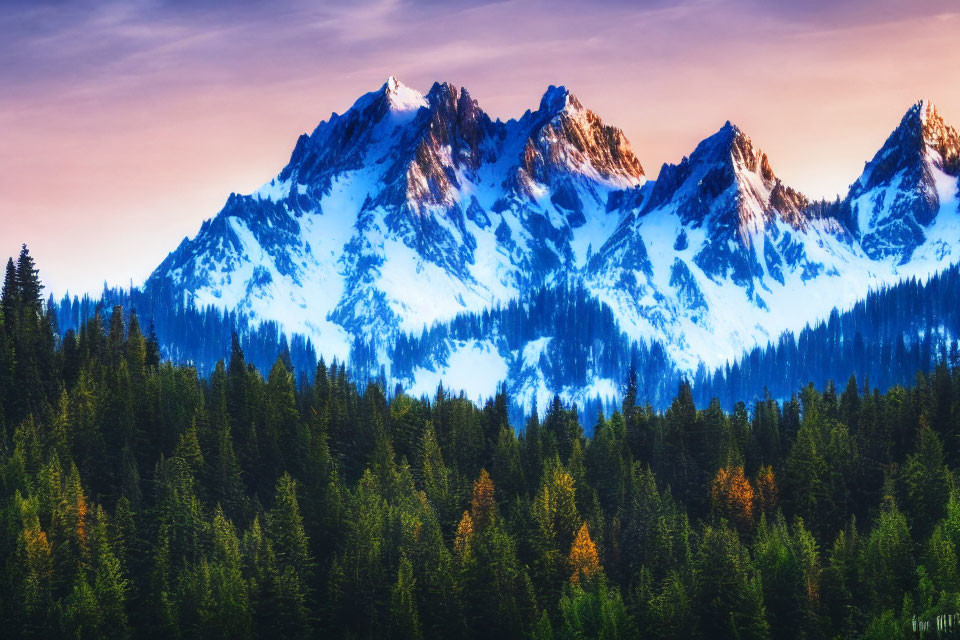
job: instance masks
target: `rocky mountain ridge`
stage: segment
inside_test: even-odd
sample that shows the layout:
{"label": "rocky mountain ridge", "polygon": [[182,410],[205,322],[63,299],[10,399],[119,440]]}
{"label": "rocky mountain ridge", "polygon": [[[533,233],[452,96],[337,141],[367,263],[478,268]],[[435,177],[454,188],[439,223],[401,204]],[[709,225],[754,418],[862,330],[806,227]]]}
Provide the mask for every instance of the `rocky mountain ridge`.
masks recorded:
{"label": "rocky mountain ridge", "polygon": [[[623,331],[633,338],[661,341],[683,369],[714,365],[862,298],[870,288],[913,275],[924,276],[956,261],[960,245],[960,215],[957,210],[958,136],[925,101],[913,106],[840,203],[813,202],[777,178],[770,159],[739,128],[728,122],[677,164],[666,164],[650,182],[622,131],[606,124],[563,87],[549,87],[535,110],[509,121],[492,120],[465,89],[437,83],[424,95],[392,79],[298,139],[289,164],[253,195],[231,195],[222,211],[168,256],[147,281],[196,304],[235,308],[252,320],[269,319],[312,338],[322,353],[343,358],[362,342],[389,372],[388,347],[398,332],[416,332],[465,312],[478,312],[543,287],[576,281],[612,309]],[[491,390],[515,361],[537,359],[536,353],[506,352],[492,335],[483,345],[471,344],[499,362],[477,375]],[[451,357],[422,363],[431,380],[449,370]],[[533,368],[524,384],[533,396],[549,394]]]}

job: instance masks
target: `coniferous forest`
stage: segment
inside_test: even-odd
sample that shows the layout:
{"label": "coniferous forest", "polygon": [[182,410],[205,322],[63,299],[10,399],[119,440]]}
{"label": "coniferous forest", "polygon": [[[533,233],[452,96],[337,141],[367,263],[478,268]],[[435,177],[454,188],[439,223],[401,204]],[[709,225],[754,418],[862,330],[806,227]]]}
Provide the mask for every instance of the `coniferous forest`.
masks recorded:
{"label": "coniferous forest", "polygon": [[[767,345],[755,347],[731,363],[711,371],[702,366],[692,376],[692,392],[697,403],[706,406],[716,397],[728,412],[740,401],[751,404],[769,395],[783,400],[812,380],[820,388],[830,380],[844,381],[851,374],[883,392],[895,385],[911,385],[917,371],[928,371],[945,359],[953,367],[960,365],[960,305],[960,265],[954,265],[922,281],[911,279],[873,291],[850,309],[833,311],[827,319],[796,333],[786,332]],[[464,313],[415,334],[399,333],[386,351],[394,377],[387,382],[381,368],[376,346],[356,338],[348,360],[353,381],[379,380],[391,395],[419,367],[430,369],[449,358],[448,341],[482,340],[493,335],[504,351],[516,351],[537,338],[550,338],[548,350],[537,366],[549,388],[584,387],[593,376],[614,380],[626,387],[631,371],[637,382],[639,402],[661,410],[668,408],[685,373],[679,371],[659,341],[631,341],[621,330],[608,307],[595,299],[580,286],[541,288],[524,298],[478,313]],[[122,306],[127,325],[133,311],[148,319],[144,330],[156,343],[162,358],[193,365],[206,378],[229,350],[235,333],[247,360],[266,377],[279,353],[288,356],[298,383],[312,382],[318,356],[309,338],[295,333],[288,337],[274,321],[253,325],[244,314],[210,307],[198,308],[160,287],[147,286],[140,289],[105,288],[99,298],[68,296],[46,301],[59,332],[77,331],[99,311],[106,316],[114,306]],[[589,434],[597,409],[610,409],[610,398],[586,398],[581,422]],[[516,398],[510,398],[510,423],[521,427],[524,413]],[[521,379],[523,371],[511,371],[511,380]]]}
{"label": "coniferous forest", "polygon": [[610,415],[584,416],[557,400],[517,431],[509,424],[505,391],[481,406],[439,390],[431,400],[392,395],[374,382],[358,388],[343,365],[319,362],[311,379],[295,376],[288,349],[279,352],[267,376],[247,360],[238,338],[208,375],[167,361],[135,312],[103,308],[61,336],[54,311],[44,300],[38,270],[26,249],[6,267],[0,303],[0,612],[7,637],[95,637],[596,638],[902,638],[914,620],[957,611],[960,601],[960,489],[954,481],[960,460],[960,372],[944,357],[936,368],[882,393],[857,378],[795,389],[787,401],[736,402],[728,413],[717,400],[696,406],[693,388],[681,382],[669,407],[661,411],[636,400],[644,394],[629,371],[622,406]]}

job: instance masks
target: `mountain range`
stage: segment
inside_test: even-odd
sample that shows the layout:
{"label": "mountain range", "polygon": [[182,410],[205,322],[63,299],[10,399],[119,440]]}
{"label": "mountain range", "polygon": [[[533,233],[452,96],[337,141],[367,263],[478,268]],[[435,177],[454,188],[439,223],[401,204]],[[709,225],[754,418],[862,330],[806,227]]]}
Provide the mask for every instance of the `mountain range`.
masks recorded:
{"label": "mountain range", "polygon": [[[620,330],[633,340],[659,342],[681,370],[718,366],[748,350],[855,303],[872,289],[913,276],[924,278],[960,258],[960,137],[926,100],[912,106],[842,199],[832,202],[811,200],[776,177],[770,160],[740,128],[728,122],[676,164],[665,164],[651,181],[621,130],[607,124],[563,87],[548,87],[537,108],[507,122],[491,119],[465,89],[437,83],[424,95],[390,77],[380,89],[360,97],[343,115],[335,114],[298,139],[288,165],[252,195],[231,194],[222,210],[169,254],[148,279],[145,287],[163,290],[190,304],[233,310],[250,322],[274,321],[288,331],[306,335],[321,354],[346,359],[359,343],[389,376],[397,338],[532,296],[543,288],[578,287],[610,309]],[[493,334],[463,341],[450,337],[444,350],[393,376],[409,389],[429,394],[441,380],[475,395],[490,395],[509,376],[527,398],[541,400],[559,391],[569,399],[618,392],[612,382],[594,374],[589,383],[558,389],[540,371],[555,337],[548,330],[520,345]]]}

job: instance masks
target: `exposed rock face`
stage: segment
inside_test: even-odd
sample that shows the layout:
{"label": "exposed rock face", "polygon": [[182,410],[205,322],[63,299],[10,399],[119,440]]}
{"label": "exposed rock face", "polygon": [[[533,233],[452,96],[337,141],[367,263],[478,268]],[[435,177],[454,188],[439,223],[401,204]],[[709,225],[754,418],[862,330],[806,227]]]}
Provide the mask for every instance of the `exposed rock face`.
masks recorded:
{"label": "exposed rock face", "polygon": [[[864,249],[870,257],[875,259],[894,258],[903,264],[909,261],[913,252],[927,240],[927,229],[939,215],[943,196],[941,190],[960,174],[960,136],[953,127],[947,126],[930,103],[923,101],[913,106],[871,161],[867,163],[863,174],[851,187],[848,197]],[[948,200],[952,200],[956,193],[946,193]]]}
{"label": "exposed rock face", "polygon": [[621,130],[604,124],[596,114],[582,106],[578,99],[564,88],[550,86],[542,99],[538,111],[530,117],[533,122],[525,145],[521,164],[518,168],[524,175],[517,179],[527,186],[531,183],[550,185],[553,178],[564,173],[575,173],[588,180],[595,175],[625,187],[636,184],[645,174]]}
{"label": "exposed rock face", "polygon": [[[536,109],[510,121],[492,120],[465,89],[437,83],[424,95],[390,78],[380,89],[362,96],[344,115],[335,114],[297,142],[289,163],[274,179],[252,195],[231,195],[222,211],[167,257],[148,281],[198,303],[234,308],[254,319],[277,319],[286,329],[308,334],[323,354],[345,357],[357,338],[378,348],[390,344],[399,330],[419,332],[425,325],[449,320],[462,311],[479,311],[545,285],[579,281],[596,297],[610,305],[622,329],[635,338],[658,338],[682,367],[716,363],[859,299],[869,288],[908,275],[926,274],[956,260],[960,249],[957,178],[960,173],[960,138],[926,102],[913,106],[842,202],[812,202],[777,178],[769,159],[739,128],[728,122],[677,164],[665,164],[651,183],[621,130],[608,125],[563,87],[549,87]],[[476,348],[490,355],[499,349],[496,335]]]}
{"label": "exposed rock face", "polygon": [[[519,120],[492,121],[465,89],[437,83],[423,96],[391,77],[379,90],[362,96],[344,115],[335,115],[298,140],[289,163],[271,183],[243,199],[243,216],[233,201],[192,240],[185,241],[151,276],[151,282],[165,281],[201,303],[233,305],[254,317],[279,317],[288,327],[315,335],[320,345],[341,351],[354,335],[379,339],[401,327],[412,328],[515,296],[523,287],[563,280],[583,267],[588,250],[597,248],[618,222],[619,211],[607,209],[611,194],[644,184],[643,169],[620,130],[607,126],[563,87],[549,87],[536,111],[528,111]],[[248,286],[256,266],[260,285]]]}
{"label": "exposed rock face", "polygon": [[742,243],[749,243],[750,233],[777,219],[782,219],[795,228],[801,228],[805,222],[803,211],[808,203],[803,195],[784,185],[773,173],[767,155],[754,147],[752,141],[736,126],[727,122],[717,133],[701,142],[688,159],[684,158],[679,165],[664,165],[648,199],[644,202],[641,211],[647,213],[674,201],[678,205],[677,213],[686,224],[713,224],[737,233]]}
{"label": "exposed rock face", "polygon": [[611,197],[611,206],[622,208],[621,224],[591,260],[586,276],[593,291],[616,310],[625,328],[638,336],[658,335],[675,345],[675,357],[693,367],[699,358],[712,362],[735,356],[740,348],[777,336],[782,329],[794,329],[862,296],[868,287],[895,280],[908,273],[928,273],[956,259],[960,227],[957,212],[958,139],[955,130],[943,124],[933,108],[923,103],[912,108],[845,199],[834,203],[812,202],[777,178],[768,159],[739,128],[728,122],[677,165],[664,165],[655,183]]}

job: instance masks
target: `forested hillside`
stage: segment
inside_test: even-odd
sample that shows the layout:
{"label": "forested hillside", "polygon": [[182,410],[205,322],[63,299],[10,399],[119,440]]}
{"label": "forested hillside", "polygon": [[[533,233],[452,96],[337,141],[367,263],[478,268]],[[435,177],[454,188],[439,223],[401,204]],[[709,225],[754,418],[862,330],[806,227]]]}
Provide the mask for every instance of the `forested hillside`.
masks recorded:
{"label": "forested hillside", "polygon": [[[954,366],[960,363],[957,341],[960,331],[960,267],[954,266],[923,281],[912,279],[871,292],[861,302],[795,334],[785,332],[775,343],[753,349],[725,367],[688,373],[678,369],[661,343],[630,340],[617,323],[610,309],[581,286],[543,288],[530,295],[479,313],[465,313],[414,334],[399,332],[386,355],[392,365],[389,375],[380,368],[373,345],[355,339],[348,364],[357,383],[379,378],[391,396],[397,387],[408,388],[417,369],[442,371],[460,344],[486,342],[493,351],[506,355],[511,424],[520,427],[526,416],[520,395],[541,388],[555,393],[565,389],[588,389],[599,380],[607,381],[621,396],[632,368],[637,379],[638,401],[662,410],[669,407],[680,379],[690,378],[695,400],[704,406],[717,397],[725,410],[732,410],[738,401],[753,402],[769,395],[782,401],[811,380],[821,387],[829,380],[844,380],[851,374],[883,392],[895,385],[912,384],[916,371],[930,369],[945,358]],[[232,335],[236,333],[247,359],[266,377],[278,353],[288,353],[297,378],[312,382],[318,355],[309,339],[295,333],[288,338],[275,322],[254,326],[241,314],[179,302],[163,290],[147,287],[143,289],[106,289],[98,299],[70,297],[47,301],[60,334],[76,331],[100,309],[105,315],[113,306],[122,305],[127,324],[134,310],[155,337],[162,359],[195,366],[203,377],[209,375],[230,348]],[[611,400],[623,399],[581,393],[582,422],[588,434],[597,409],[612,410]],[[533,359],[527,355],[535,345],[543,345]]]}
{"label": "forested hillside", "polygon": [[208,377],[161,360],[156,345],[120,307],[57,339],[32,259],[26,251],[5,271],[0,319],[0,614],[11,637],[305,637],[764,638],[903,637],[912,617],[957,612],[960,589],[960,490],[954,486],[959,457],[960,373],[944,363],[906,388],[866,392],[852,377],[844,389],[804,387],[783,404],[768,400],[725,413],[717,401],[698,409],[687,384],[663,413],[637,403],[638,388],[628,384],[621,410],[597,421],[586,439],[576,410],[556,402],[518,433],[509,425],[504,392],[481,407],[441,391],[430,401],[398,395],[388,401],[379,384],[358,389],[342,366],[318,365],[312,384],[296,384],[288,357],[278,357],[266,379],[246,359],[238,341]]}
{"label": "forested hillside", "polygon": [[71,329],[77,334],[84,323],[91,321],[98,310],[107,315],[115,305],[123,308],[125,322],[130,323],[132,313],[144,319],[144,332],[156,341],[163,359],[193,366],[204,376],[212,372],[216,364],[230,348],[233,335],[237,335],[247,359],[266,375],[279,353],[287,352],[297,374],[312,376],[318,357],[310,340],[298,334],[287,335],[274,321],[251,325],[246,317],[233,311],[223,311],[211,306],[200,308],[178,299],[168,291],[158,287],[131,288],[105,287],[99,297],[64,295],[60,300],[50,297],[47,302],[59,334],[66,335]]}
{"label": "forested hillside", "polygon": [[714,397],[720,398],[724,407],[732,407],[740,399],[763,397],[765,391],[778,398],[787,398],[799,385],[812,380],[821,385],[832,379],[841,380],[853,374],[884,391],[892,386],[912,383],[916,371],[932,369],[937,362],[948,361],[952,367],[960,366],[960,349],[957,342],[960,331],[960,267],[955,265],[923,281],[913,278],[870,293],[850,309],[842,312],[834,310],[827,320],[807,327],[798,334],[784,333],[776,343],[751,350],[732,364],[709,373],[702,369],[693,378],[696,399],[705,403]]}

